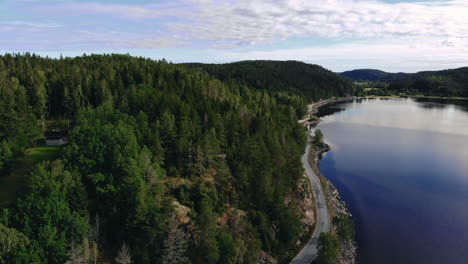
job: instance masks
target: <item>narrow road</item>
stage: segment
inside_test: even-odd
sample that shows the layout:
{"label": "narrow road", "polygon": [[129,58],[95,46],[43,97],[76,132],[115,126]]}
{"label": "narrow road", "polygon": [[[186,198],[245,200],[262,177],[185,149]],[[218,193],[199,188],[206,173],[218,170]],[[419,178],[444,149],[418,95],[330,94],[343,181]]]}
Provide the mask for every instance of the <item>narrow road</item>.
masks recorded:
{"label": "narrow road", "polygon": [[321,183],[318,177],[312,169],[308,159],[311,147],[311,142],[309,138],[308,140],[304,155],[303,155],[301,160],[306,173],[310,181],[312,188],[317,207],[317,220],[315,229],[310,239],[301,251],[296,256],[291,262],[291,264],[309,264],[317,257],[318,251],[318,247],[319,237],[322,232],[328,232],[330,229],[330,221],[326,202]]}
{"label": "narrow road", "polygon": [[[338,99],[325,99],[327,100],[322,100],[318,102],[311,104],[307,105],[307,114],[310,115],[316,114],[318,112],[318,108],[321,106],[325,105],[332,102],[338,101]],[[309,119],[309,117],[306,118],[301,120],[297,120],[299,121],[297,122],[301,124],[307,122]]]}

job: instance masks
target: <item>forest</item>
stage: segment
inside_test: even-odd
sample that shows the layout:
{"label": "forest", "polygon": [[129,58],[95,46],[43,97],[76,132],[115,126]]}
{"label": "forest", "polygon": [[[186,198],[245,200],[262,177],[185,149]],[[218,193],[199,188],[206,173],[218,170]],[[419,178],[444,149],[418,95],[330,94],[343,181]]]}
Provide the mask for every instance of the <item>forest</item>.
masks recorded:
{"label": "forest", "polygon": [[257,263],[262,251],[285,263],[291,258],[291,251],[303,231],[296,205],[287,198],[295,188],[302,173],[300,158],[305,147],[306,135],[296,120],[305,114],[307,101],[353,93],[351,82],[322,68],[296,62],[246,62],[222,66],[182,65],[125,55],[84,55],[80,57],[52,59],[27,53],[0,55],[0,179],[18,171],[18,161],[27,151],[43,145],[48,133],[59,130],[66,138],[67,144],[59,148],[59,155],[24,169],[24,186],[0,213],[0,263]]}
{"label": "forest", "polygon": [[360,95],[403,95],[410,96],[417,95],[447,97],[468,97],[468,67],[438,71],[426,71],[414,73],[390,73],[377,70],[367,69],[349,71],[341,73],[341,75],[349,78],[356,82],[355,84],[357,89],[362,88],[377,88]]}
{"label": "forest", "polygon": [[256,61],[245,61],[223,64],[203,64],[199,63],[185,64],[190,67],[202,69],[219,79],[224,81],[231,80],[237,80],[254,88],[274,92],[287,92],[303,96],[308,102],[320,99],[326,99],[338,95],[351,95],[353,92],[350,81],[320,66],[305,63],[297,61],[272,61],[258,60]]}
{"label": "forest", "polygon": [[447,97],[468,97],[468,68],[461,68],[457,69],[434,72],[422,72],[412,75],[408,78],[405,78],[400,80],[396,80],[390,83],[388,89],[401,93],[412,95],[438,96]]}

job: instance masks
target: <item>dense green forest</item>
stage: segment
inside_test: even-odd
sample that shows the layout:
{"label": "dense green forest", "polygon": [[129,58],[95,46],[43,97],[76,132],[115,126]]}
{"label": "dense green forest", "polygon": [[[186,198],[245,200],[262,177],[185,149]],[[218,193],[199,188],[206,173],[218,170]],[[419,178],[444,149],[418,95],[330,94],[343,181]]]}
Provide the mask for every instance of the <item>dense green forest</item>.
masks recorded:
{"label": "dense green forest", "polygon": [[[291,61],[268,74],[268,68],[253,71],[244,79],[234,78],[218,69],[205,71],[171,63],[122,55],[97,55],[57,59],[43,58],[29,54],[7,54],[0,57],[0,177],[6,177],[15,168],[16,160],[28,148],[41,145],[51,122],[65,122],[68,143],[62,148],[57,159],[39,163],[27,172],[27,183],[14,202],[0,213],[0,263],[94,263],[98,262],[137,263],[257,263],[260,251],[264,251],[281,261],[287,261],[303,228],[295,203],[286,201],[303,173],[300,158],[305,145],[305,133],[296,120],[305,113],[305,103],[312,98],[342,96],[351,92],[351,83],[315,66],[307,66],[301,71],[311,74],[302,79],[301,74],[289,76]],[[239,74],[252,70],[249,63],[232,64],[229,69]],[[287,75],[289,82],[271,86]],[[314,85],[306,85],[308,80],[315,80]]]}
{"label": "dense green forest", "polygon": [[[415,73],[389,73],[381,71],[368,69],[349,71],[340,74],[360,83],[358,85],[362,87],[365,81],[369,84],[382,83],[387,84],[378,89],[371,91],[372,94],[383,95],[419,95],[432,96],[455,97],[468,97],[468,67],[456,69],[439,71],[427,71]],[[366,86],[370,88],[375,86]]]}
{"label": "dense green forest", "polygon": [[271,92],[288,92],[294,94],[301,95],[309,101],[313,100],[326,99],[338,95],[350,95],[354,92],[351,87],[351,82],[346,78],[341,78],[336,74],[319,66],[296,61],[246,61],[224,64],[202,64],[198,63],[186,64],[191,67],[203,69],[210,74],[223,81],[234,80],[240,81],[256,89],[265,89]]}
{"label": "dense green forest", "polygon": [[420,72],[403,79],[394,81],[390,83],[389,89],[399,93],[410,94],[420,94],[430,96],[460,97],[468,97],[468,67],[462,68],[451,70],[447,70],[435,72]]}
{"label": "dense green forest", "polygon": [[406,78],[411,74],[403,73],[391,73],[379,70],[373,69],[359,69],[355,70],[347,71],[340,73],[340,75],[350,78],[354,81],[361,82],[392,82],[392,81]]}

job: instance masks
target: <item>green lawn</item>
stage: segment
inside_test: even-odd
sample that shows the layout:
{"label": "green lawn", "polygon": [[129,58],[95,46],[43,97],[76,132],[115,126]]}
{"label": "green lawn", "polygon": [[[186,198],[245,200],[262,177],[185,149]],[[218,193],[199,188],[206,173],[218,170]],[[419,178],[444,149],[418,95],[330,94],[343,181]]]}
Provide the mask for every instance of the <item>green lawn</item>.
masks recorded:
{"label": "green lawn", "polygon": [[62,146],[37,146],[39,147],[30,148],[26,150],[24,156],[17,159],[14,166],[9,174],[4,176],[0,177],[0,208],[8,206],[12,202],[16,199],[18,191],[25,185],[28,173],[34,165],[40,162],[47,160],[53,160],[57,158]]}
{"label": "green lawn", "polygon": [[61,146],[38,146],[40,147],[31,148],[26,150],[23,158],[19,159],[21,165],[25,166],[29,166],[34,165],[42,161],[55,159],[58,155],[60,150],[61,150]]}

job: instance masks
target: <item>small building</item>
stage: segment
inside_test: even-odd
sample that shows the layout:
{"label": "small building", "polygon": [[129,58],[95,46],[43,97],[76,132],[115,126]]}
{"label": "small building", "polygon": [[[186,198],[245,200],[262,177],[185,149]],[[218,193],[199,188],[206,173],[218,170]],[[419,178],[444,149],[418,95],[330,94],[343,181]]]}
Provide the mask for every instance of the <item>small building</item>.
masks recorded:
{"label": "small building", "polygon": [[45,144],[49,146],[52,146],[63,145],[67,143],[66,131],[56,130],[52,130],[54,131],[47,131],[44,133],[45,139]]}
{"label": "small building", "polygon": [[67,142],[66,138],[49,138],[45,140],[46,145],[51,146],[59,145],[63,145],[67,143]]}

